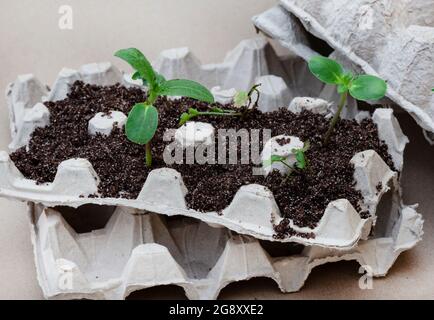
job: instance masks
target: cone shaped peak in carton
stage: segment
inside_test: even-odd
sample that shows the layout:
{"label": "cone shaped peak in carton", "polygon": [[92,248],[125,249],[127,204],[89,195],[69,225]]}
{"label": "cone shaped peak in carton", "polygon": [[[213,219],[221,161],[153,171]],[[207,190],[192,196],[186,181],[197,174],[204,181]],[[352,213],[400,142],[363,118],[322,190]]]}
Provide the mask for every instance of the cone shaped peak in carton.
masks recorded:
{"label": "cone shaped peak in carton", "polygon": [[291,112],[295,113],[299,113],[303,110],[307,110],[312,112],[326,116],[330,114],[331,103],[323,99],[318,98],[304,97],[295,97],[291,102],[288,108]]}
{"label": "cone shaped peak in carton", "polygon": [[25,113],[21,126],[14,137],[9,147],[10,150],[13,151],[23,146],[27,145],[30,140],[32,132],[37,128],[42,128],[48,126],[49,122],[50,114],[48,109],[43,103],[39,102]]}
{"label": "cone shaped peak in carton", "polygon": [[90,135],[95,135],[98,133],[108,136],[111,132],[114,126],[122,129],[127,121],[127,117],[124,113],[117,111],[110,111],[108,114],[101,112],[97,113],[93,118],[89,120],[88,131]]}

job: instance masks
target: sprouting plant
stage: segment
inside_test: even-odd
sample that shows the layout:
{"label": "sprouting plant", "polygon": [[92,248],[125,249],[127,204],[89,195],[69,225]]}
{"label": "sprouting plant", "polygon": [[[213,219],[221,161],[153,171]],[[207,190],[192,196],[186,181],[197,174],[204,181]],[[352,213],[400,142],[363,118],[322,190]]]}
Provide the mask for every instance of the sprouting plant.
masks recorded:
{"label": "sprouting plant", "polygon": [[264,162],[264,166],[269,166],[277,162],[281,163],[289,169],[288,173],[286,177],[282,183],[286,182],[289,178],[293,172],[298,172],[306,170],[308,167],[308,160],[306,154],[310,147],[310,141],[305,141],[303,148],[295,148],[290,151],[295,155],[296,162],[295,162],[294,166],[290,166],[286,161],[286,157],[277,155],[272,155],[269,160]]}
{"label": "sprouting plant", "polygon": [[308,141],[307,140],[304,144],[303,148],[297,149],[292,149],[292,151],[295,155],[296,161],[296,167],[301,170],[305,170],[308,166],[308,160],[306,154],[306,153],[310,148],[310,142]]}
{"label": "sprouting plant", "polygon": [[135,71],[132,78],[136,80],[140,79],[148,88],[146,101],[134,105],[130,112],[126,123],[125,130],[128,139],[136,144],[146,145],[146,162],[147,166],[152,166],[151,141],[158,127],[158,111],[154,106],[156,99],[160,96],[184,96],[210,103],[214,103],[214,98],[210,91],[199,83],[189,80],[177,79],[171,80],[167,80],[155,71],[146,57],[137,48],[121,49],[114,54],[131,65]]}
{"label": "sprouting plant", "polygon": [[[244,91],[238,91],[234,97],[234,106],[239,109],[239,111],[233,110],[224,109],[216,107],[211,108],[209,111],[200,111],[194,108],[189,108],[188,111],[181,114],[180,119],[179,125],[181,126],[192,119],[199,116],[239,116],[243,117],[251,110],[257,107],[260,94],[258,89],[261,84],[255,84],[248,92]],[[255,91],[257,93],[257,97],[252,108],[252,95]]]}
{"label": "sprouting plant", "polygon": [[181,126],[192,119],[199,116],[240,116],[243,114],[234,110],[227,110],[215,107],[210,109],[210,111],[198,111],[197,109],[193,108],[189,108],[187,112],[181,114],[180,119],[179,125]]}
{"label": "sprouting plant", "polygon": [[338,121],[341,113],[347,101],[348,93],[356,99],[364,101],[381,99],[385,96],[387,89],[387,83],[382,79],[372,75],[354,75],[350,72],[346,72],[342,66],[337,62],[331,59],[320,56],[316,56],[311,59],[308,64],[310,70],[318,79],[327,84],[333,84],[337,86],[337,91],[341,96],[337,111],[334,116],[324,139],[324,143],[327,144],[333,131],[334,127]]}
{"label": "sprouting plant", "polygon": [[[249,110],[255,108],[257,108],[259,99],[260,97],[260,92],[258,88],[262,85],[260,84],[255,84],[248,92],[244,91],[241,91],[237,92],[234,98],[234,106],[238,108],[245,108],[245,110]],[[253,93],[256,93],[256,99],[252,108],[252,97]]]}

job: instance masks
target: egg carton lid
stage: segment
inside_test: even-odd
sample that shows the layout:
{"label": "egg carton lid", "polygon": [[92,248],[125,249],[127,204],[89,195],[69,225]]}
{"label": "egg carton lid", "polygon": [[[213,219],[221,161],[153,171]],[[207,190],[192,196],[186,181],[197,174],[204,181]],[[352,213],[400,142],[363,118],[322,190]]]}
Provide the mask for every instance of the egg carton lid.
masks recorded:
{"label": "egg carton lid", "polygon": [[[327,42],[336,51],[330,56],[341,61],[344,65],[357,73],[361,71],[381,77],[388,82],[387,97],[407,111],[424,130],[434,133],[434,96],[431,91],[434,80],[434,18],[434,6],[432,0],[409,1],[404,0],[390,1],[385,0],[369,2],[362,0],[349,1],[343,0],[334,0],[328,1],[280,0],[278,5],[253,18],[254,24],[267,35],[276,39],[293,53],[307,60],[318,53],[312,48],[308,39],[309,33]],[[433,135],[427,134],[431,141]]]}

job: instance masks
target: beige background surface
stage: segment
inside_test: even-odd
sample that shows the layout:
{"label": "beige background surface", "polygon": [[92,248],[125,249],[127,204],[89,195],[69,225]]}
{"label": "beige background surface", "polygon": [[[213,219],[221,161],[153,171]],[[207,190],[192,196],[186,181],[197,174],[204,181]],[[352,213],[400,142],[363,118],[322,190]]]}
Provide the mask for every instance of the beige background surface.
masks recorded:
{"label": "beige background surface", "polygon": [[[4,88],[19,74],[32,72],[47,84],[52,83],[60,69],[65,66],[73,68],[85,63],[106,60],[115,61],[111,54],[120,47],[135,46],[141,48],[151,59],[164,49],[188,45],[203,62],[216,62],[222,60],[226,52],[232,48],[241,40],[256,35],[249,17],[271,7],[276,0],[120,0],[38,0],[5,0],[0,2],[0,88]],[[434,147],[430,147],[422,138],[421,132],[410,117],[402,115],[400,119],[405,132],[412,141],[407,151],[403,180],[404,196],[407,203],[420,203],[420,210],[426,219],[424,241],[413,250],[402,255],[386,278],[374,280],[374,290],[360,290],[358,286],[358,264],[350,262],[330,264],[315,269],[301,292],[294,294],[282,294],[271,280],[257,279],[231,285],[223,290],[220,298],[275,299],[328,298],[434,298]],[[28,222],[24,204],[0,199],[0,299],[41,299],[42,295],[37,283],[29,234]],[[183,298],[182,289],[164,287],[146,290],[133,296],[144,298]],[[7,113],[4,99],[0,98],[0,149],[5,150],[9,141]],[[58,28],[59,6],[70,4],[73,10],[74,30],[62,30]]]}

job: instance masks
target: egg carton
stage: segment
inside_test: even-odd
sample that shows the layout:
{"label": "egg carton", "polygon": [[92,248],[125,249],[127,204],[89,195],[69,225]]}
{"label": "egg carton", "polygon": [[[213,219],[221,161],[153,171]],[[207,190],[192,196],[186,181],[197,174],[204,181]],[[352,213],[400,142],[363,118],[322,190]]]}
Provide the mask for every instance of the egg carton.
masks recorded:
{"label": "egg carton", "polygon": [[[353,157],[357,184],[364,196],[363,208],[373,213],[372,219],[363,222],[345,198],[331,203],[316,231],[322,240],[318,245],[305,239],[292,238],[286,240],[306,245],[300,253],[289,255],[287,250],[295,244],[263,241],[234,232],[238,231],[272,241],[270,221],[270,212],[278,216],[277,207],[269,191],[258,185],[247,186],[239,191],[235,199],[222,216],[185,210],[185,188],[178,173],[169,169],[153,170],[137,200],[80,198],[80,194],[95,192],[98,180],[91,165],[85,159],[72,159],[62,163],[53,184],[39,185],[22,177],[5,152],[0,153],[0,196],[35,202],[29,206],[38,279],[46,298],[60,299],[64,298],[121,299],[134,291],[159,285],[174,284],[183,287],[189,299],[216,298],[222,288],[232,282],[258,277],[274,278],[283,292],[299,291],[313,267],[324,263],[342,260],[356,260],[366,267],[373,276],[384,276],[400,253],[414,246],[421,239],[423,220],[414,207],[402,205],[396,173],[392,172],[375,152],[368,150]],[[249,59],[252,65],[266,67],[256,69],[272,72],[280,77],[255,74],[244,85],[244,90],[259,80],[263,83],[261,103],[271,110],[292,101],[288,108],[295,113],[305,109],[330,116],[330,105],[327,101],[302,97],[306,95],[321,96],[324,87],[312,78],[301,59],[279,59],[264,40],[255,39],[242,42],[222,64],[200,66],[187,77],[206,83],[208,87],[224,84],[211,90],[219,102],[230,102],[235,93],[230,80],[245,69],[254,69],[244,62]],[[75,80],[81,79],[89,83],[107,85],[122,81],[125,86],[139,85],[127,74],[123,74],[108,63],[86,65],[78,71],[63,69],[50,92],[33,75],[21,76],[8,88],[7,95],[11,118],[11,129],[14,140],[11,144],[11,150],[26,145],[34,128],[49,124],[49,113],[42,101],[63,99]],[[380,129],[380,138],[386,141],[396,169],[402,170],[403,153],[407,140],[390,110],[378,109],[372,118]],[[199,65],[187,49],[165,51],[154,65],[162,65],[156,69],[168,78],[184,77],[188,64]],[[91,224],[89,219],[102,219],[107,216],[107,210],[114,212],[106,226],[86,233],[75,231],[62,216],[73,211],[74,220],[84,212],[84,226]],[[340,239],[336,245],[334,237],[351,238],[355,229],[364,240],[346,246]],[[347,115],[360,120],[368,115],[350,104]],[[373,231],[370,226],[375,223],[376,237],[368,237]],[[183,214],[197,219],[168,217]],[[173,196],[171,202],[163,196],[170,192]],[[239,215],[240,212],[250,213],[255,212],[255,216]],[[382,190],[374,191],[381,180]],[[274,246],[284,253],[275,254]],[[151,214],[147,212],[160,212],[166,215]],[[48,210],[46,206],[62,206]],[[348,216],[348,220],[342,222],[342,216]],[[238,72],[226,72],[238,68]],[[283,82],[292,89],[284,88]],[[269,233],[264,237],[265,228]]]}
{"label": "egg carton", "polygon": [[361,71],[378,76],[388,81],[387,96],[409,113],[422,128],[430,132],[434,132],[434,96],[431,91],[434,80],[434,0],[418,0],[414,1],[400,0],[395,1],[383,0],[377,1],[355,0],[308,1],[302,0],[280,0],[279,5],[253,18],[254,24],[266,34],[276,39],[292,52],[306,60],[318,54],[311,46],[309,33],[327,42],[336,51],[331,55],[357,73]]}
{"label": "egg carton", "polygon": [[[329,262],[356,260],[368,277],[385,276],[400,253],[413,247],[421,240],[423,220],[413,207],[404,206],[391,212],[386,206],[377,226],[376,236],[359,243],[357,247],[346,250],[337,250],[314,246],[307,247],[278,243],[263,242],[251,237],[241,235],[224,228],[213,228],[200,221],[183,217],[171,218],[121,206],[115,207],[86,206],[78,209],[64,208],[47,208],[41,205],[30,204],[31,235],[34,251],[38,280],[45,297],[49,299],[124,299],[134,291],[165,285],[176,285],[184,289],[186,297],[190,299],[216,299],[223,288],[231,283],[258,277],[272,278],[283,292],[294,292],[301,289],[313,268]],[[97,224],[101,227],[91,230],[80,229],[80,225],[88,228]]]}
{"label": "egg carton", "polygon": [[[263,186],[254,184],[241,187],[228,207],[221,212],[200,212],[187,208],[185,198],[188,191],[179,172],[168,168],[156,169],[150,172],[137,199],[87,197],[98,192],[99,178],[87,159],[71,159],[61,162],[53,183],[39,184],[23,177],[10,159],[7,152],[0,152],[0,196],[43,204],[48,207],[61,206],[77,207],[87,204],[123,206],[171,216],[182,215],[203,221],[211,225],[225,227],[238,233],[269,241],[295,242],[302,244],[344,249],[354,247],[360,239],[366,239],[376,221],[376,208],[385,194],[395,194],[399,188],[397,173],[392,171],[375,151],[367,150],[355,155],[351,161],[355,167],[356,187],[364,196],[360,207],[371,214],[371,218],[363,219],[347,199],[339,199],[331,202],[327,207],[322,218],[314,229],[297,226],[290,220],[290,226],[300,233],[283,239],[275,239],[273,226],[282,220],[279,209],[270,190]],[[224,89],[228,86],[247,88],[259,79],[263,84],[261,99],[266,111],[272,111],[280,105],[287,105],[292,92],[285,84],[288,80],[272,75],[261,75],[269,71],[268,65],[280,63],[277,56],[271,59],[274,63],[267,62],[266,57],[272,56],[269,45],[262,39],[243,41],[221,64],[201,65],[186,48],[164,51],[156,61],[156,69],[168,78],[185,77],[205,82],[205,78],[210,78],[206,84],[210,87],[220,82],[224,86],[212,88],[217,99],[231,99],[234,89]],[[91,84],[108,85],[120,82],[130,86],[137,85],[129,74],[123,74],[110,63],[97,63],[83,66],[77,71],[63,68],[49,93],[34,76],[19,76],[16,82],[10,85],[7,91],[7,98],[11,116],[11,128],[15,133],[10,148],[14,149],[27,144],[34,128],[49,124],[49,111],[41,102],[47,100],[57,100],[65,97],[72,83],[79,79]],[[408,140],[401,130],[392,110],[378,108],[371,117],[378,126],[380,138],[386,142],[396,168],[402,170],[404,148]],[[318,113],[324,112],[323,100],[297,97],[288,105],[295,113],[305,108]],[[370,115],[353,109],[357,119]],[[303,233],[314,233],[314,238],[304,238]],[[241,75],[247,74],[247,79],[236,80]],[[399,205],[397,201],[393,201],[393,205]]]}

